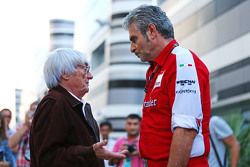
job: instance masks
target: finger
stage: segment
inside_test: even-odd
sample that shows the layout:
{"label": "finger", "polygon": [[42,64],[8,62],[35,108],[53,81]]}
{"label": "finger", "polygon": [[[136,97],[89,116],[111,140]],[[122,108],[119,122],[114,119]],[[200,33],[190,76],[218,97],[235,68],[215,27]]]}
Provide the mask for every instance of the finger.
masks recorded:
{"label": "finger", "polygon": [[122,147],[120,150],[120,151],[127,150],[128,149],[127,145],[126,147]]}
{"label": "finger", "polygon": [[129,153],[128,150],[123,150],[119,153],[124,154],[125,154],[125,155]]}
{"label": "finger", "polygon": [[109,159],[122,159],[126,158],[126,155],[122,153],[116,152],[110,152],[109,157]]}
{"label": "finger", "polygon": [[106,146],[108,142],[106,139],[104,140],[101,142],[100,141],[101,146]]}
{"label": "finger", "polygon": [[106,145],[107,145],[107,140],[103,140],[102,142],[99,142],[95,144],[95,148],[101,148]]}

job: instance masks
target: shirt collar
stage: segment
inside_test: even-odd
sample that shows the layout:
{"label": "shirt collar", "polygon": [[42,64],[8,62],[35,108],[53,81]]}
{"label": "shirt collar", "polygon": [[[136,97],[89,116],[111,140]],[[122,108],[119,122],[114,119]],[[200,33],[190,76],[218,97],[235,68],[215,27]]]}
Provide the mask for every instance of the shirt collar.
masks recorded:
{"label": "shirt collar", "polygon": [[160,66],[164,66],[163,65],[171,51],[173,50],[174,46],[174,45],[178,44],[176,40],[172,40],[172,41],[167,44],[167,45],[154,60],[153,62],[160,65]]}
{"label": "shirt collar", "polygon": [[68,91],[73,97],[82,103],[83,103],[83,109],[85,107],[86,103],[86,101],[82,99],[79,98],[72,93],[73,92]]}
{"label": "shirt collar", "polygon": [[54,90],[56,92],[58,92],[62,94],[67,98],[69,102],[72,107],[75,107],[79,105],[83,105],[82,101],[77,100],[80,98],[77,99],[70,94],[64,87],[59,84],[59,85],[49,90],[49,92],[53,94]]}

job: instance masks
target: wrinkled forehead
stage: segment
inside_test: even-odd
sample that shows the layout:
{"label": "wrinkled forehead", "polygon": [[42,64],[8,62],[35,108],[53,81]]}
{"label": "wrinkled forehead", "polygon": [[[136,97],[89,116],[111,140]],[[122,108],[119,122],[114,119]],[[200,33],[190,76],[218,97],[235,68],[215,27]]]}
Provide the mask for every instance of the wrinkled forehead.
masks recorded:
{"label": "wrinkled forehead", "polygon": [[142,34],[141,30],[138,28],[137,24],[134,23],[132,24],[128,27],[129,37],[136,36],[141,36]]}

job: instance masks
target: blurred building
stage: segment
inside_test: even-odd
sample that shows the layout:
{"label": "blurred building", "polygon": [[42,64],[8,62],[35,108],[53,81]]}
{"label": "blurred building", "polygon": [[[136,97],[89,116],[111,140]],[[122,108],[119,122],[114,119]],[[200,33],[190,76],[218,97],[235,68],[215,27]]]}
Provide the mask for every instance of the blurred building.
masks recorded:
{"label": "blurred building", "polygon": [[16,120],[15,121],[16,123],[20,123],[20,111],[21,101],[22,89],[15,89],[15,107],[16,111],[15,114],[16,119],[15,117]]}
{"label": "blurred building", "polygon": [[53,50],[57,48],[73,48],[74,42],[74,22],[69,20],[59,19],[54,19],[50,21],[50,50]]}
{"label": "blurred building", "polygon": [[211,73],[211,83],[212,111],[217,114],[224,114],[230,112],[250,112],[250,49],[249,45],[250,41],[250,23],[249,19],[250,15],[250,0],[169,0],[159,0],[158,3],[166,12],[174,24],[176,38],[181,45],[191,49],[198,54],[208,67]]}
{"label": "blurred building", "polygon": [[111,0],[111,12],[109,17],[106,21],[96,20],[100,27],[98,31],[92,36],[90,44],[90,52],[92,72],[95,78],[91,82],[91,86],[88,98],[93,108],[96,113],[96,117],[99,121],[104,119],[110,121],[114,127],[114,131],[122,131],[124,128],[124,119],[128,114],[133,113],[141,114],[141,105],[143,101],[145,81],[145,73],[148,65],[140,62],[138,58],[130,52],[130,44],[128,32],[123,29],[122,25],[123,19],[128,13],[132,9],[142,4],[152,4],[151,0]]}

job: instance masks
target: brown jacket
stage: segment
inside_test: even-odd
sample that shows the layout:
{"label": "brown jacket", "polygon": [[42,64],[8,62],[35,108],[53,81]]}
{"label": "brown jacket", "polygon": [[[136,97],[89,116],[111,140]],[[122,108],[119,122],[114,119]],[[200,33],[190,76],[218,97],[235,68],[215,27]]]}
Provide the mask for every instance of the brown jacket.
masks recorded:
{"label": "brown jacket", "polygon": [[90,104],[86,104],[85,109],[86,120],[82,110],[83,104],[72,96],[69,92],[59,85],[58,87],[51,89],[47,95],[42,100],[38,106],[32,123],[30,139],[31,161],[31,167],[104,167],[103,160],[98,159],[95,154],[92,147],[93,144],[99,141],[99,128],[91,112]]}

